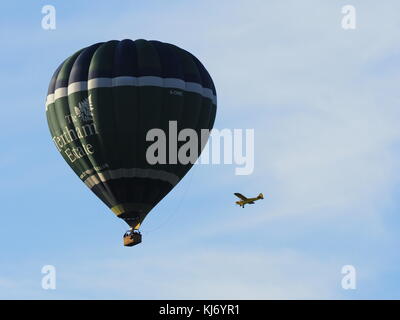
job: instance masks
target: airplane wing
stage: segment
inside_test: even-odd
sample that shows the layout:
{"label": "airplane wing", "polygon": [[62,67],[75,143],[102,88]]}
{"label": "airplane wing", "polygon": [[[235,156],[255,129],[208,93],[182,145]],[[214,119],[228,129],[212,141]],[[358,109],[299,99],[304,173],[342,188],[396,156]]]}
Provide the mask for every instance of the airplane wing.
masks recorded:
{"label": "airplane wing", "polygon": [[246,200],[249,198],[247,198],[241,194],[239,193],[235,193],[233,194],[242,200]]}

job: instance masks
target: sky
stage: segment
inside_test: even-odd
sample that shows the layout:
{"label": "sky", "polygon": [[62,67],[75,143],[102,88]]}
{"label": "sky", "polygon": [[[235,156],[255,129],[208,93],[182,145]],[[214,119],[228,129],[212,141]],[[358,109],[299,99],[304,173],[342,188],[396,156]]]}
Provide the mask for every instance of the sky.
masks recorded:
{"label": "sky", "polygon": [[[0,180],[1,217],[0,230],[0,299],[400,299],[399,213],[400,103],[400,46],[397,40],[400,31],[399,2],[392,0],[319,1],[315,0],[177,1],[60,1],[0,2],[1,71],[0,166],[2,174]],[[218,106],[215,128],[255,129],[255,166],[252,175],[235,176],[235,164],[197,165],[149,215],[142,227],[143,243],[132,248],[122,247],[122,236],[128,227],[91,193],[60,157],[48,132],[44,105],[49,81],[56,67],[67,57],[81,48],[97,42],[126,39],[154,39],[175,44],[191,52],[201,60],[211,75],[217,88]],[[53,5],[56,9],[56,30],[44,30],[41,25],[43,5]],[[45,264],[56,267],[56,290],[42,289],[42,268]],[[235,205],[234,191],[250,196],[263,192],[265,199],[243,209]],[[356,29],[342,29],[342,6],[351,4],[356,8]],[[350,264],[356,269],[356,288],[348,290],[342,288],[342,268]]]}

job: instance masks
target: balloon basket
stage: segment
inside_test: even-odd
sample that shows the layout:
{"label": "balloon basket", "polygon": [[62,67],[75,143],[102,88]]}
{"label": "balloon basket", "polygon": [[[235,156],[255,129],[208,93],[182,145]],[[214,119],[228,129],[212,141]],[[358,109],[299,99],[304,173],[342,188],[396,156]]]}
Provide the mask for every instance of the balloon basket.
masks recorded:
{"label": "balloon basket", "polygon": [[136,245],[142,242],[142,236],[140,232],[136,231],[129,231],[124,235],[123,240],[124,246],[131,247]]}

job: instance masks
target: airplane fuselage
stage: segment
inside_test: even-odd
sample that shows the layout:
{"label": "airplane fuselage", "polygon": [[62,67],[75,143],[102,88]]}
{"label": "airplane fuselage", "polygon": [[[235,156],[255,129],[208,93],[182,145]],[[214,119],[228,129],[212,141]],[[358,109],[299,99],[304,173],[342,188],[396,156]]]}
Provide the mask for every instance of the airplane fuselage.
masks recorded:
{"label": "airplane fuselage", "polygon": [[247,200],[236,201],[236,205],[237,204],[240,206],[244,207],[245,204],[254,204],[254,200],[255,201],[259,200],[259,198],[250,198]]}
{"label": "airplane fuselage", "polygon": [[242,200],[240,200],[235,202],[235,203],[243,208],[244,208],[245,204],[254,204],[256,200],[264,199],[264,197],[262,193],[261,193],[256,197],[252,198],[248,198],[243,195],[244,194],[238,193],[234,193],[234,195],[238,197],[238,198]]}
{"label": "airplane fuselage", "polygon": [[238,201],[235,202],[235,203],[243,208],[244,208],[245,204],[254,204],[256,200],[264,199],[262,194],[259,195],[259,196],[252,198],[245,198],[244,196],[245,199]]}

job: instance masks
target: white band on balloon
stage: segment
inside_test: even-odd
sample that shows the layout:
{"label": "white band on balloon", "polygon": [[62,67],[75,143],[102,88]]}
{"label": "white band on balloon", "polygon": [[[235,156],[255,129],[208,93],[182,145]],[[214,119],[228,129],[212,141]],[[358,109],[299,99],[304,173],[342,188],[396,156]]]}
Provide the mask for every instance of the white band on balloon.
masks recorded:
{"label": "white band on balloon", "polygon": [[179,89],[187,92],[191,92],[199,94],[206,98],[210,99],[215,106],[217,102],[217,97],[210,88],[206,88],[195,82],[185,82],[184,80],[176,78],[165,78],[153,76],[143,76],[139,77],[127,76],[119,76],[121,77],[107,78],[95,78],[88,81],[83,81],[71,83],[68,87],[57,88],[54,93],[47,96],[46,103],[46,111],[49,104],[53,103],[58,99],[77,92],[98,88],[128,86],[140,87],[145,86],[153,86],[165,88]]}
{"label": "white band on balloon", "polygon": [[172,173],[160,170],[151,169],[131,168],[121,168],[113,170],[108,170],[101,172],[97,172],[84,180],[84,182],[89,188],[93,188],[95,185],[111,180],[123,178],[146,178],[155,179],[170,183],[173,187],[180,181],[179,177]]}

